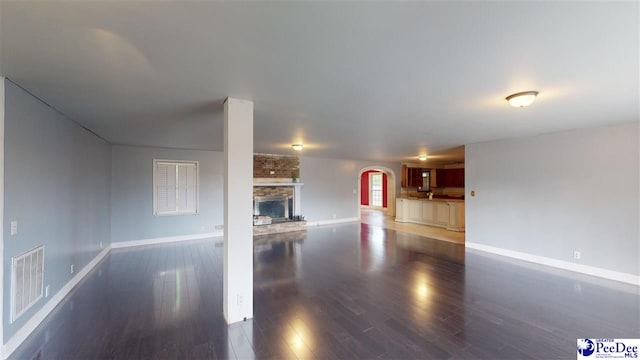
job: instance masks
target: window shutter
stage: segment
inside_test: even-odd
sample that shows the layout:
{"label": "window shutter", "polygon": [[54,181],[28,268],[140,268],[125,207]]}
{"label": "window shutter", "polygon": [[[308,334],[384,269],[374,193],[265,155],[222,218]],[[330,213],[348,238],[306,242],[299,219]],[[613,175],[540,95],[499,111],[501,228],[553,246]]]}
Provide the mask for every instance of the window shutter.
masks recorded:
{"label": "window shutter", "polygon": [[156,199],[157,213],[159,214],[176,211],[176,165],[174,164],[158,163],[156,171]]}
{"label": "window shutter", "polygon": [[154,160],[154,215],[161,215],[198,214],[198,162]]}
{"label": "window shutter", "polygon": [[197,167],[194,165],[190,165],[186,167],[186,175],[187,179],[186,186],[186,209],[191,212],[197,212]]}

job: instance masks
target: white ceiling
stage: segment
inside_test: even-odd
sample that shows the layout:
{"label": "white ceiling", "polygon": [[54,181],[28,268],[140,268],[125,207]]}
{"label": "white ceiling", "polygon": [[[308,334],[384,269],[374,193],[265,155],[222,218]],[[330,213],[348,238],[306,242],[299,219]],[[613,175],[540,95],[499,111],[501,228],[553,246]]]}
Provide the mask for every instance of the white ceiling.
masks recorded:
{"label": "white ceiling", "polygon": [[[419,153],[444,154],[469,143],[607,124],[630,122],[639,120],[639,2],[408,2],[283,3],[154,2],[144,1],[109,2],[55,2],[1,1],[1,73],[112,143],[215,150],[222,150],[222,100],[229,96],[255,101],[255,152],[288,153],[290,143],[305,142],[304,155],[325,157],[395,161],[413,161]],[[540,90],[538,100],[526,109],[511,108],[503,97],[524,90]]]}

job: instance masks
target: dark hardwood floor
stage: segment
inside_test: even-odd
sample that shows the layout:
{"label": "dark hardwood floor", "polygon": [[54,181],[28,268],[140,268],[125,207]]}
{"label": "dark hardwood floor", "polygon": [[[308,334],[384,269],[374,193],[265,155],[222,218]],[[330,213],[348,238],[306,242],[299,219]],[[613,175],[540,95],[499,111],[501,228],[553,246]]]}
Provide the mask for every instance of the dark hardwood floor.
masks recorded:
{"label": "dark hardwood floor", "polygon": [[48,318],[26,342],[12,355],[12,359],[309,359],[467,359],[531,359],[576,358],[576,338],[640,338],[640,296],[636,287],[465,250],[463,246],[362,224],[349,224],[340,226],[309,229],[306,236],[274,236],[258,238],[255,247],[254,319],[227,327],[222,315],[222,239],[187,242],[167,245],[114,250]]}

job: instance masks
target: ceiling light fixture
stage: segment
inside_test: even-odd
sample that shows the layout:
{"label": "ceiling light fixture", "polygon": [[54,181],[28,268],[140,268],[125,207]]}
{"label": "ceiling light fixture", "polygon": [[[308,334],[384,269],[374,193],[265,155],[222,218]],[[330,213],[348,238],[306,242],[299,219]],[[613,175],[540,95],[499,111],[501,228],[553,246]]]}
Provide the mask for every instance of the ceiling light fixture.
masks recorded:
{"label": "ceiling light fixture", "polygon": [[291,146],[293,150],[297,151],[301,151],[303,148],[303,144],[292,144]]}
{"label": "ceiling light fixture", "polygon": [[428,157],[427,155],[421,155],[418,157],[420,161],[426,161]]}
{"label": "ceiling light fixture", "polygon": [[533,103],[538,93],[537,91],[524,91],[526,92],[521,92],[510,95],[505,98],[510,104],[511,106],[516,107],[524,107],[529,105]]}

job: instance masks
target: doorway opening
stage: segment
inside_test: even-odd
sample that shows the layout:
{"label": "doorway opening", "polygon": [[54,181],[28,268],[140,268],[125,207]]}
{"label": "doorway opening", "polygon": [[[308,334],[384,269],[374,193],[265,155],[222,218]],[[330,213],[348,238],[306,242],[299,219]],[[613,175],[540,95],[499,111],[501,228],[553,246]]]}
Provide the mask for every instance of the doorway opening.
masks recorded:
{"label": "doorway opening", "polygon": [[362,210],[377,210],[387,216],[395,216],[396,188],[396,176],[393,170],[380,166],[363,167],[359,172],[358,183],[358,218],[362,221]]}

